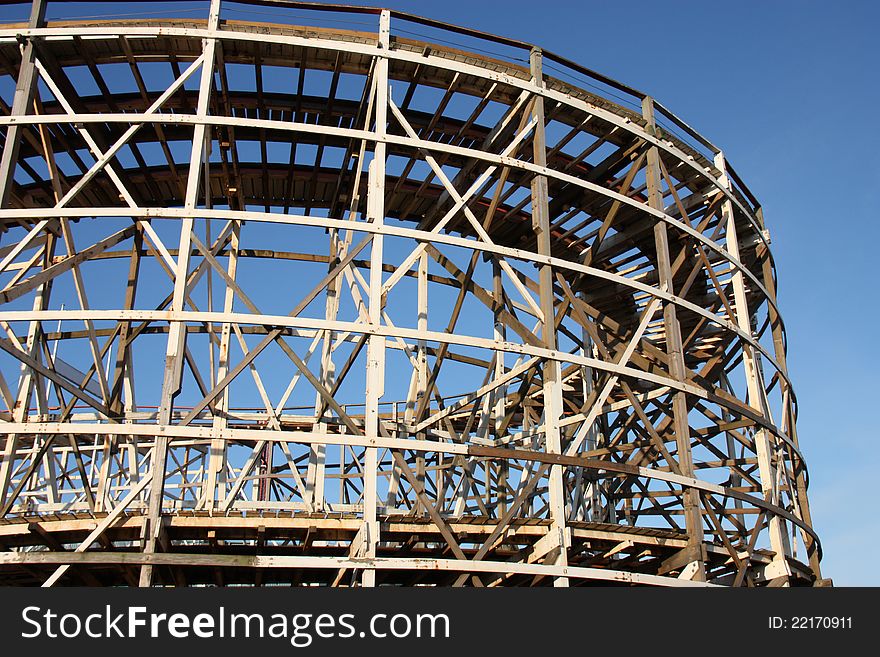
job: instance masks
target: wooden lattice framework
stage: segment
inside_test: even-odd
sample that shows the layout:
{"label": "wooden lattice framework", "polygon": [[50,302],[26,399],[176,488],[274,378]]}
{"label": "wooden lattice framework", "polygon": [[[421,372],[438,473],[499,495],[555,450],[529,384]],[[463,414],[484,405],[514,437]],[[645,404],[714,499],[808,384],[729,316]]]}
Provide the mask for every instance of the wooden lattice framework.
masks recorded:
{"label": "wooden lattice framework", "polygon": [[[46,21],[46,0],[33,0],[28,23],[0,25],[0,69],[10,91],[2,102],[0,186],[0,584],[83,584],[578,585],[613,582],[664,585],[809,585],[818,581],[821,550],[808,513],[806,466],[797,445],[795,397],[786,371],[785,333],[776,303],[776,276],[760,206],[719,151],[650,97],[538,48],[393,11],[266,0],[252,3],[260,22],[232,20],[217,0],[199,17]],[[340,29],[345,20],[374,26]]]}

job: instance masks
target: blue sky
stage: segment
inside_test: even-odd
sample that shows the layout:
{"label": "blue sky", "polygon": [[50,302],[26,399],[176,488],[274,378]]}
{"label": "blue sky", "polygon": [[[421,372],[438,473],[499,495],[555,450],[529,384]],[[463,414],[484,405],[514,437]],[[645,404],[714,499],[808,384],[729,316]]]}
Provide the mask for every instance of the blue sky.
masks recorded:
{"label": "blue sky", "polygon": [[[872,557],[880,536],[875,500],[877,422],[871,420],[877,354],[870,341],[877,337],[873,253],[880,243],[876,197],[880,184],[879,137],[874,125],[880,98],[876,72],[880,58],[875,32],[880,22],[880,6],[871,2],[747,1],[732,3],[631,1],[627,3],[597,2],[456,0],[372,3],[362,0],[360,4],[379,4],[535,43],[653,95],[723,150],[763,205],[779,273],[780,304],[788,330],[790,369],[800,403],[799,436],[811,470],[810,498],[816,527],[825,545],[824,574],[840,585],[880,585],[880,575]],[[68,16],[112,13],[107,5],[70,5]],[[21,8],[0,7],[1,20],[19,17]]]}

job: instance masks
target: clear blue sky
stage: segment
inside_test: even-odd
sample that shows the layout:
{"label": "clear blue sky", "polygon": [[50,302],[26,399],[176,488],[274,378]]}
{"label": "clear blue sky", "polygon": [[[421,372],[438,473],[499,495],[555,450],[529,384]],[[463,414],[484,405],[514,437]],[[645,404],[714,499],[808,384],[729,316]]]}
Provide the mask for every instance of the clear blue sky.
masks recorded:
{"label": "clear blue sky", "polygon": [[[880,5],[871,2],[745,1],[735,3],[638,1],[602,2],[451,0],[371,3],[363,0],[358,4],[379,4],[535,43],[653,95],[721,148],[763,204],[779,272],[780,305],[788,328],[790,369],[800,403],[799,436],[811,470],[810,496],[816,527],[825,545],[824,574],[840,585],[880,585],[880,572],[873,559],[880,535],[875,494],[877,427],[870,414],[880,403],[873,398],[878,357],[872,342],[878,335],[874,275],[880,244],[876,195],[880,189],[880,137],[875,126],[880,97],[878,85]],[[70,5],[69,16],[110,13],[108,5]],[[12,19],[10,8],[0,8],[0,20]]]}

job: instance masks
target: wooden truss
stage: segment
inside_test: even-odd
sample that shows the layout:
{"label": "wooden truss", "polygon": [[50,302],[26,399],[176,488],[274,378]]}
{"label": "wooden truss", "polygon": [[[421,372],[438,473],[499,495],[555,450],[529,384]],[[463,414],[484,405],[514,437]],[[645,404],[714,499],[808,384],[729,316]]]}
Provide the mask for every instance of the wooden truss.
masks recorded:
{"label": "wooden truss", "polygon": [[[776,277],[760,207],[719,151],[651,98],[538,48],[387,10],[260,1],[278,19],[271,24],[234,20],[213,0],[207,17],[46,21],[46,0],[34,0],[28,23],[0,25],[0,70],[13,91],[2,101],[0,193],[0,583],[75,584],[530,585],[808,585],[820,581],[821,550],[808,513],[807,472],[796,435],[796,401],[786,370],[784,327],[776,304]],[[310,24],[378,21],[378,29],[296,26],[304,11]]]}

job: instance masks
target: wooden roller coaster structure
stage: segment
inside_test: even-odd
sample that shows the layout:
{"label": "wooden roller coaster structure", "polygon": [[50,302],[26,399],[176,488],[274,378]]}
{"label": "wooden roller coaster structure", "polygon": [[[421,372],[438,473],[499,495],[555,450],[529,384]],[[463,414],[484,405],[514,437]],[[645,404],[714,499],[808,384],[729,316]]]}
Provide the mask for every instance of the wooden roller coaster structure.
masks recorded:
{"label": "wooden roller coaster structure", "polygon": [[106,8],[109,16],[47,21],[58,0],[0,4],[0,128],[4,133],[0,183],[0,583],[27,585],[323,585],[556,586],[610,584],[763,586],[821,584],[819,540],[810,523],[805,462],[797,444],[795,396],[787,373],[785,334],[776,299],[776,276],[761,207],[720,151],[651,97],[549,52],[524,43],[391,10],[282,1],[207,2],[182,12],[139,2]]}

